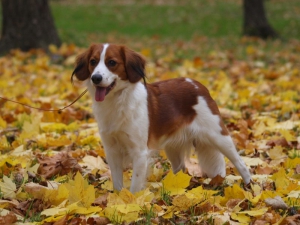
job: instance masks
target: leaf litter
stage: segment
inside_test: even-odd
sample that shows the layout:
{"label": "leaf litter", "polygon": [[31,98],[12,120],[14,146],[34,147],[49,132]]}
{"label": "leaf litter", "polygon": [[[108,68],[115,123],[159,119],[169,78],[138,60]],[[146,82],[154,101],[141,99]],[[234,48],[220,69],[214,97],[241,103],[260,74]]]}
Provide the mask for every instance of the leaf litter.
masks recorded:
{"label": "leaf litter", "polygon": [[[132,44],[148,59],[147,73],[149,82],[182,76],[194,78],[206,85],[219,106],[224,121],[234,140],[240,154],[253,174],[253,182],[246,188],[232,164],[226,159],[226,177],[209,179],[201,176],[201,171],[194,156],[187,161],[187,170],[174,175],[170,170],[170,165],[163,151],[158,155],[148,177],[147,187],[140,192],[133,194],[128,191],[131,177],[131,169],[124,171],[124,189],[119,192],[114,192],[100,137],[91,110],[91,101],[87,95],[82,97],[79,101],[62,112],[42,112],[0,100],[0,168],[1,172],[0,189],[0,224],[26,223],[31,224],[209,224],[299,224],[300,188],[299,183],[300,175],[300,65],[299,42],[293,41],[278,51],[278,43],[274,42],[275,50],[267,50],[261,46],[267,45],[260,40],[242,38],[236,51],[226,50],[216,50],[192,57],[179,54],[180,49],[196,49],[202,52],[198,42],[179,42],[162,46],[151,42],[151,49],[140,43]],[[0,59],[0,95],[30,105],[47,109],[60,108],[68,104],[85,89],[78,81],[71,85],[70,77],[76,55],[83,50],[75,45],[64,44],[60,49],[50,46],[50,55],[36,49],[26,53],[15,50]],[[244,52],[244,58],[237,56],[240,51]]]}

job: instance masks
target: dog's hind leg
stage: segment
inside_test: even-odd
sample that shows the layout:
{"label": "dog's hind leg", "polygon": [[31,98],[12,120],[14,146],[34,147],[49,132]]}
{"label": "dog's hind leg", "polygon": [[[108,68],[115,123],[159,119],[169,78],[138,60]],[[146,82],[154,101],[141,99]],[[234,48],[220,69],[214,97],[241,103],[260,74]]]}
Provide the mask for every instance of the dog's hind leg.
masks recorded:
{"label": "dog's hind leg", "polygon": [[197,142],[199,143],[195,143],[195,151],[197,155],[199,164],[202,174],[204,174],[211,178],[212,178],[218,175],[225,177],[226,173],[225,168],[225,164],[224,155],[213,147],[207,144]]}
{"label": "dog's hind leg", "polygon": [[165,147],[165,150],[167,157],[171,164],[173,173],[175,174],[181,170],[185,170],[185,161],[186,150],[186,146],[178,145],[169,145]]}
{"label": "dog's hind leg", "polygon": [[240,156],[237,152],[237,151],[231,137],[228,135],[223,135],[212,132],[208,135],[212,146],[216,149],[217,149],[230,160],[237,169],[246,184],[250,183],[251,177],[249,170]]}
{"label": "dog's hind leg", "polygon": [[244,162],[238,153],[230,136],[221,136],[223,137],[216,141],[216,144],[221,152],[232,162],[239,172],[243,179],[246,184],[249,184],[251,180],[251,176],[249,170],[246,166]]}

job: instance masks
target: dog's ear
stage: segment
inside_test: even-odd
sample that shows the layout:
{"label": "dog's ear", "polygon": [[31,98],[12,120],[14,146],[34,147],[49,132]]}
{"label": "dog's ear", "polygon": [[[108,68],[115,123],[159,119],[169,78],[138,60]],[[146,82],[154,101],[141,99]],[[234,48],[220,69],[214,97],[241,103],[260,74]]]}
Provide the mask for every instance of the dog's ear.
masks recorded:
{"label": "dog's ear", "polygon": [[89,49],[77,56],[76,61],[76,66],[72,74],[71,80],[73,81],[73,76],[75,75],[78,80],[83,81],[87,79],[90,75],[88,68],[89,55],[91,47]]}
{"label": "dog's ear", "polygon": [[125,63],[125,68],[128,80],[132,83],[135,83],[141,80],[142,79],[143,79],[145,83],[145,66],[146,62],[144,58],[139,54],[131,50],[124,46],[122,46],[121,49],[121,54]]}

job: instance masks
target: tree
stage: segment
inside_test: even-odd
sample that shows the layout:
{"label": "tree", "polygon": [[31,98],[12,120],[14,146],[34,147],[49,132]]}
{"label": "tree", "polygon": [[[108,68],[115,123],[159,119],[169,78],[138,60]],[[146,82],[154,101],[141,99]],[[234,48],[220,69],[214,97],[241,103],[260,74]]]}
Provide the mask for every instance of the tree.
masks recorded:
{"label": "tree", "polygon": [[254,36],[259,37],[264,39],[271,38],[277,38],[278,36],[277,32],[272,28],[268,21],[266,16],[265,11],[263,0],[243,0],[243,10],[244,18],[243,31],[243,35],[248,36]]}
{"label": "tree", "polygon": [[47,49],[50,43],[59,46],[61,42],[57,33],[51,13],[49,5],[47,0],[2,0],[2,35],[0,41],[0,53],[4,53],[14,48],[18,48],[24,51],[27,51],[33,48],[42,48]]}

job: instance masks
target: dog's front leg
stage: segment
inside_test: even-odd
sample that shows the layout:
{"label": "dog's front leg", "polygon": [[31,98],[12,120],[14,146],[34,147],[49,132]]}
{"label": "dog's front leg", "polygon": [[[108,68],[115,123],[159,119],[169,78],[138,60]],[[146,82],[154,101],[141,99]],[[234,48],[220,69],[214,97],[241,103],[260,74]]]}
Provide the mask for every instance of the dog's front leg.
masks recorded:
{"label": "dog's front leg", "polygon": [[113,184],[114,189],[120,191],[123,187],[123,162],[122,155],[120,154],[116,154],[113,149],[109,153],[109,149],[106,154],[106,159],[110,168]]}
{"label": "dog's front leg", "polygon": [[146,180],[148,165],[148,155],[147,150],[145,150],[139,154],[137,154],[134,156],[133,157],[133,169],[132,180],[130,190],[133,193],[137,192],[143,189],[144,188],[144,184]]}
{"label": "dog's front leg", "polygon": [[104,146],[105,153],[107,162],[110,168],[113,184],[114,189],[120,191],[123,187],[123,156],[122,152],[121,147],[118,141],[111,135],[103,132],[104,133],[100,133],[101,139],[102,137],[102,142]]}

